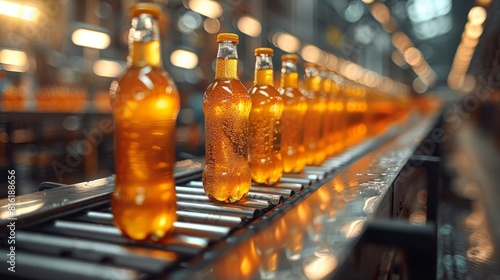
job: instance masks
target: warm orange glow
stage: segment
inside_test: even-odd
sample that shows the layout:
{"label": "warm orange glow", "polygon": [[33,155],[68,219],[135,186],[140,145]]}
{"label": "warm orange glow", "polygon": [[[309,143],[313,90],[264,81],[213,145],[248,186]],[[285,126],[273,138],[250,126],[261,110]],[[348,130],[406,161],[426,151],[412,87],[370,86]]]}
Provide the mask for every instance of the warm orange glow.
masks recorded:
{"label": "warm orange glow", "polygon": [[256,19],[252,17],[248,16],[243,16],[238,20],[237,25],[238,29],[242,32],[252,37],[257,37],[261,34],[262,28],[260,22]]}
{"label": "warm orange glow", "polygon": [[170,57],[171,63],[176,66],[181,68],[190,69],[194,69],[198,64],[198,57],[196,53],[185,50],[180,49],[176,49],[178,50],[173,51]]}
{"label": "warm orange glow", "polygon": [[465,36],[466,36],[473,39],[478,39],[481,35],[483,32],[483,28],[481,25],[477,25],[467,24],[464,32]]}
{"label": "warm orange glow", "polygon": [[405,59],[406,62],[411,66],[415,66],[421,63],[423,59],[423,57],[421,53],[418,49],[414,47],[410,47],[405,51],[403,55]]}
{"label": "warm orange glow", "polygon": [[219,32],[220,28],[220,23],[218,19],[208,18],[204,20],[203,26],[205,31],[211,34],[214,34]]}
{"label": "warm orange glow", "polygon": [[413,45],[407,35],[399,31],[397,32],[395,32],[392,37],[392,42],[395,47],[401,52],[404,53],[404,51],[408,48],[412,47]]}
{"label": "warm orange glow", "polygon": [[347,78],[354,81],[358,80],[363,74],[363,70],[364,71],[362,67],[352,62],[350,62],[345,64],[344,64],[342,68],[341,69],[341,73]]}
{"label": "warm orange glow", "polygon": [[208,0],[190,0],[188,4],[190,9],[198,13],[210,18],[218,18],[222,15],[223,11],[223,9],[221,5],[216,1]]}
{"label": "warm orange glow", "polygon": [[9,71],[18,72],[24,72],[28,70],[29,68],[28,57],[26,53],[24,51],[8,49],[2,49],[4,50],[0,50],[0,63],[3,64],[4,68]]}
{"label": "warm orange glow", "polygon": [[279,32],[273,35],[273,43],[279,48],[289,53],[293,53],[297,52],[300,48],[300,43],[299,39],[292,35],[287,33]]}
{"label": "warm orange glow", "polygon": [[477,45],[479,41],[478,38],[472,38],[467,36],[463,36],[462,39],[462,45],[468,48],[475,48]]}
{"label": "warm orange glow", "polygon": [[392,18],[389,23],[383,25],[383,27],[386,32],[391,33],[395,31],[396,31],[396,30],[398,26],[397,21]]}
{"label": "warm orange glow", "polygon": [[103,32],[85,29],[78,29],[73,32],[71,37],[74,44],[80,46],[98,49],[106,49],[110,45],[111,39],[109,35]]}
{"label": "warm orange glow", "polygon": [[479,39],[483,32],[483,24],[487,16],[486,10],[480,6],[476,6],[471,9],[468,15],[468,22],[465,26],[461,41],[457,49],[451,69],[448,78],[448,83],[449,87],[455,90],[463,90],[462,88],[466,79],[466,74],[475,51]]}
{"label": "warm orange glow", "polygon": [[118,76],[121,72],[122,70],[122,66],[119,62],[108,60],[101,59],[101,60],[96,61],[93,65],[93,71],[96,75],[104,77],[109,77],[113,78]]}
{"label": "warm orange glow", "polygon": [[385,4],[379,2],[372,4],[372,7],[371,12],[373,16],[378,22],[382,24],[386,24],[390,23],[391,19],[391,17],[390,12]]}
{"label": "warm orange glow", "polygon": [[38,18],[39,14],[39,10],[37,8],[26,5],[15,3],[10,1],[6,1],[0,0],[0,14],[28,21],[34,21]]}
{"label": "warm orange glow", "polygon": [[470,12],[469,10],[468,19],[469,23],[475,25],[479,25],[483,24],[486,19],[487,15],[487,14],[486,10],[482,7],[481,6],[477,6],[472,8],[471,8]]}
{"label": "warm orange glow", "polygon": [[338,261],[336,257],[329,252],[328,253],[320,255],[320,257],[316,257],[311,259],[305,264],[303,269],[305,275],[308,279],[315,280],[324,279],[329,274],[336,269],[338,265]]}
{"label": "warm orange glow", "polygon": [[331,54],[327,54],[326,57],[325,65],[328,69],[329,70],[335,70],[337,66],[339,61],[337,57],[335,55]]}
{"label": "warm orange glow", "polygon": [[490,5],[492,1],[493,0],[476,0],[476,3],[479,5],[486,7]]}
{"label": "warm orange glow", "polygon": [[301,55],[305,61],[316,63],[319,63],[322,58],[322,50],[317,47],[313,45],[307,45],[303,47],[301,51]]}

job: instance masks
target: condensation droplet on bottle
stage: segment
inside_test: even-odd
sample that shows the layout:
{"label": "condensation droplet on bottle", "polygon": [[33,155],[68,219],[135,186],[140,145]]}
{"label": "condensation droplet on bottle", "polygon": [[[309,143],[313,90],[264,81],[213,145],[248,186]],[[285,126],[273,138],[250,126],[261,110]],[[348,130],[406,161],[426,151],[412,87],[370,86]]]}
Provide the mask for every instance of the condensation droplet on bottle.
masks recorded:
{"label": "condensation droplet on bottle", "polygon": [[139,101],[143,99],[144,99],[145,95],[145,93],[141,91],[142,92],[139,92],[135,93],[134,98],[135,100]]}
{"label": "condensation droplet on bottle", "polygon": [[145,199],[145,193],[143,188],[142,187],[138,187],[136,190],[136,194],[134,200],[136,205],[142,205],[144,203]]}

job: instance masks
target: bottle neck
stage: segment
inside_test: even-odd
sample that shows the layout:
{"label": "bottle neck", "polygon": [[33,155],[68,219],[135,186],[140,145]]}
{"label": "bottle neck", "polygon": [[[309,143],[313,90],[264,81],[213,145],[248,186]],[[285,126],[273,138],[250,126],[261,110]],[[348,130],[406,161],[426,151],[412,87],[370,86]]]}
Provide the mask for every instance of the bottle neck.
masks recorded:
{"label": "bottle neck", "polygon": [[333,73],[330,77],[331,83],[331,91],[335,93],[335,94],[339,94],[342,89],[343,91],[343,83],[341,79],[338,75],[334,74]]}
{"label": "bottle neck", "polygon": [[263,55],[260,55],[256,56],[256,60],[254,78],[254,85],[272,85],[274,84],[273,77],[273,69],[272,58],[271,56],[262,54]]}
{"label": "bottle neck", "polygon": [[332,85],[331,81],[328,76],[328,74],[326,71],[322,71],[320,72],[321,82],[321,90],[327,93],[328,93],[331,91],[331,87]]}
{"label": "bottle neck", "polygon": [[222,41],[224,42],[219,42],[217,55],[215,77],[217,79],[238,79],[238,57],[236,44],[232,42],[228,41]]}
{"label": "bottle neck", "polygon": [[129,53],[128,60],[128,65],[137,67],[154,66],[162,66],[161,50],[157,20],[149,14],[140,14],[132,19],[132,24],[128,36]]}
{"label": "bottle neck", "polygon": [[321,79],[319,75],[318,70],[314,67],[307,67],[305,70],[305,74],[304,83],[305,89],[315,91],[320,91],[321,85]]}
{"label": "bottle neck", "polygon": [[294,88],[298,88],[298,77],[297,66],[295,62],[286,60],[282,62],[280,87],[285,88],[289,87]]}

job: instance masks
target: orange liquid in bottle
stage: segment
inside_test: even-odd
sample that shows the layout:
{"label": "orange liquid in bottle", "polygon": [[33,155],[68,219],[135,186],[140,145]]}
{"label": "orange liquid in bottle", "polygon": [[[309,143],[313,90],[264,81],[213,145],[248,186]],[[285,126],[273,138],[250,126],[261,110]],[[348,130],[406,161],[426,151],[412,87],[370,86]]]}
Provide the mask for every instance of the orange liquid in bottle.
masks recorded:
{"label": "orange liquid in bottle", "polygon": [[238,57],[224,57],[228,49],[221,50],[221,44],[234,44],[227,47],[236,52],[236,42],[219,42],[219,53],[216,62],[216,77],[214,81],[205,92],[203,100],[203,108],[205,116],[205,132],[206,138],[205,165],[202,176],[205,193],[209,198],[225,202],[235,202],[245,197],[250,189],[251,181],[250,169],[248,162],[248,138],[249,124],[248,120],[252,103],[246,89],[237,77]]}
{"label": "orange liquid in bottle", "polygon": [[357,135],[359,139],[358,141],[360,142],[364,140],[365,140],[367,134],[369,122],[370,122],[370,113],[367,100],[367,91],[365,87],[361,86],[359,86],[358,93],[358,104],[357,111],[359,118],[358,116],[359,119],[357,127]]}
{"label": "orange liquid in bottle", "polygon": [[320,96],[319,92],[320,90],[320,77],[318,76],[318,72],[314,64],[307,63],[305,64],[306,70],[306,76],[304,80],[305,89],[303,93],[307,101],[307,110],[304,119],[304,142],[306,158],[306,165],[318,165],[322,164],[326,157],[326,152],[324,148],[325,143],[322,137],[322,133],[324,117],[324,113],[326,110],[326,106],[324,102],[324,98]]}
{"label": "orange liquid in bottle", "polygon": [[349,147],[358,144],[362,139],[367,130],[367,128],[364,122],[365,113],[367,108],[363,89],[361,89],[359,85],[351,84],[349,87],[348,97],[346,106],[349,116],[348,135]]}
{"label": "orange liquid in bottle", "polygon": [[321,66],[320,71],[321,82],[320,87],[320,95],[323,102],[325,106],[325,110],[323,116],[322,138],[324,145],[324,151],[326,156],[330,156],[334,154],[334,144],[332,133],[332,126],[334,111],[334,101],[331,95],[331,81],[325,68]]}
{"label": "orange liquid in bottle", "polygon": [[257,48],[255,51],[257,61],[256,66],[254,84],[249,90],[252,101],[252,107],[249,118],[250,129],[249,132],[249,162],[252,179],[258,183],[271,184],[275,183],[281,178],[283,171],[283,165],[281,151],[281,118],[284,105],[279,93],[272,84],[273,80],[272,56],[273,50],[268,48]]}
{"label": "orange liquid in bottle", "polygon": [[283,169],[285,173],[300,173],[304,168],[306,163],[304,142],[304,118],[307,108],[307,101],[301,94],[298,88],[298,76],[296,64],[298,57],[294,55],[285,55],[281,57],[283,62],[282,67],[281,85],[279,91],[284,103],[284,109],[281,120],[282,130],[282,134],[281,151],[283,159]]}
{"label": "orange liquid in bottle", "polygon": [[390,123],[390,119],[392,110],[392,105],[385,94],[377,91],[372,91],[369,96],[370,96],[369,100],[371,105],[371,112],[372,124],[369,128],[369,135],[376,136],[384,133],[387,128],[388,124]]}
{"label": "orange liquid in bottle", "polygon": [[115,145],[116,185],[111,201],[115,225],[127,236],[137,240],[151,239],[156,241],[173,229],[173,223],[177,219],[176,208],[175,185],[173,171],[175,156],[175,123],[179,108],[179,97],[175,84],[161,67],[160,45],[157,40],[146,42],[133,42],[129,59],[130,64],[123,76],[116,82],[112,83],[110,91],[116,128],[115,133]]}
{"label": "orange liquid in bottle", "polygon": [[347,124],[347,120],[346,115],[344,111],[345,105],[343,94],[343,87],[341,77],[337,75],[331,75],[332,82],[331,91],[331,100],[333,104],[333,110],[332,115],[330,140],[333,145],[333,154],[336,154],[340,152],[344,149],[345,138],[344,133]]}

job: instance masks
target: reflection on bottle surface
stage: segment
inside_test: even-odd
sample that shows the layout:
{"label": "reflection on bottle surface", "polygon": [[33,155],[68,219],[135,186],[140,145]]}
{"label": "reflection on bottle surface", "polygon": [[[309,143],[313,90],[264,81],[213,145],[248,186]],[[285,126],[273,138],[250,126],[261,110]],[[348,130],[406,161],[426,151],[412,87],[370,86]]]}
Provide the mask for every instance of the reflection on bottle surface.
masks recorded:
{"label": "reflection on bottle surface", "polygon": [[213,268],[213,273],[214,279],[254,279],[258,271],[261,261],[256,251],[254,240],[252,238],[246,242],[242,242],[226,257],[217,261]]}
{"label": "reflection on bottle surface", "polygon": [[336,256],[329,250],[325,248],[319,248],[312,256],[308,258],[303,261],[303,270],[304,274],[308,279],[313,280],[320,279],[324,279],[337,268],[338,264],[338,260]]}
{"label": "reflection on bottle surface", "polygon": [[311,219],[311,212],[309,206],[302,203],[295,208],[291,211],[285,215],[285,221],[287,225],[287,232],[285,244],[286,248],[285,249],[287,259],[295,261],[301,258],[301,254],[303,246],[303,240],[307,225],[308,225]]}
{"label": "reflection on bottle surface", "polygon": [[333,197],[330,189],[326,185],[321,187],[309,198],[311,202],[312,207],[311,212],[312,217],[307,227],[308,235],[312,241],[317,242],[321,239],[324,229],[325,220],[327,219],[329,210],[335,207],[332,202],[333,201]]}
{"label": "reflection on bottle surface", "polygon": [[261,260],[260,271],[260,275],[262,279],[271,279],[275,278],[275,273],[278,269],[279,259],[280,252],[283,246],[283,242],[285,241],[287,233],[287,226],[284,220],[280,218],[280,220],[264,230],[259,234],[255,237],[256,250]]}

